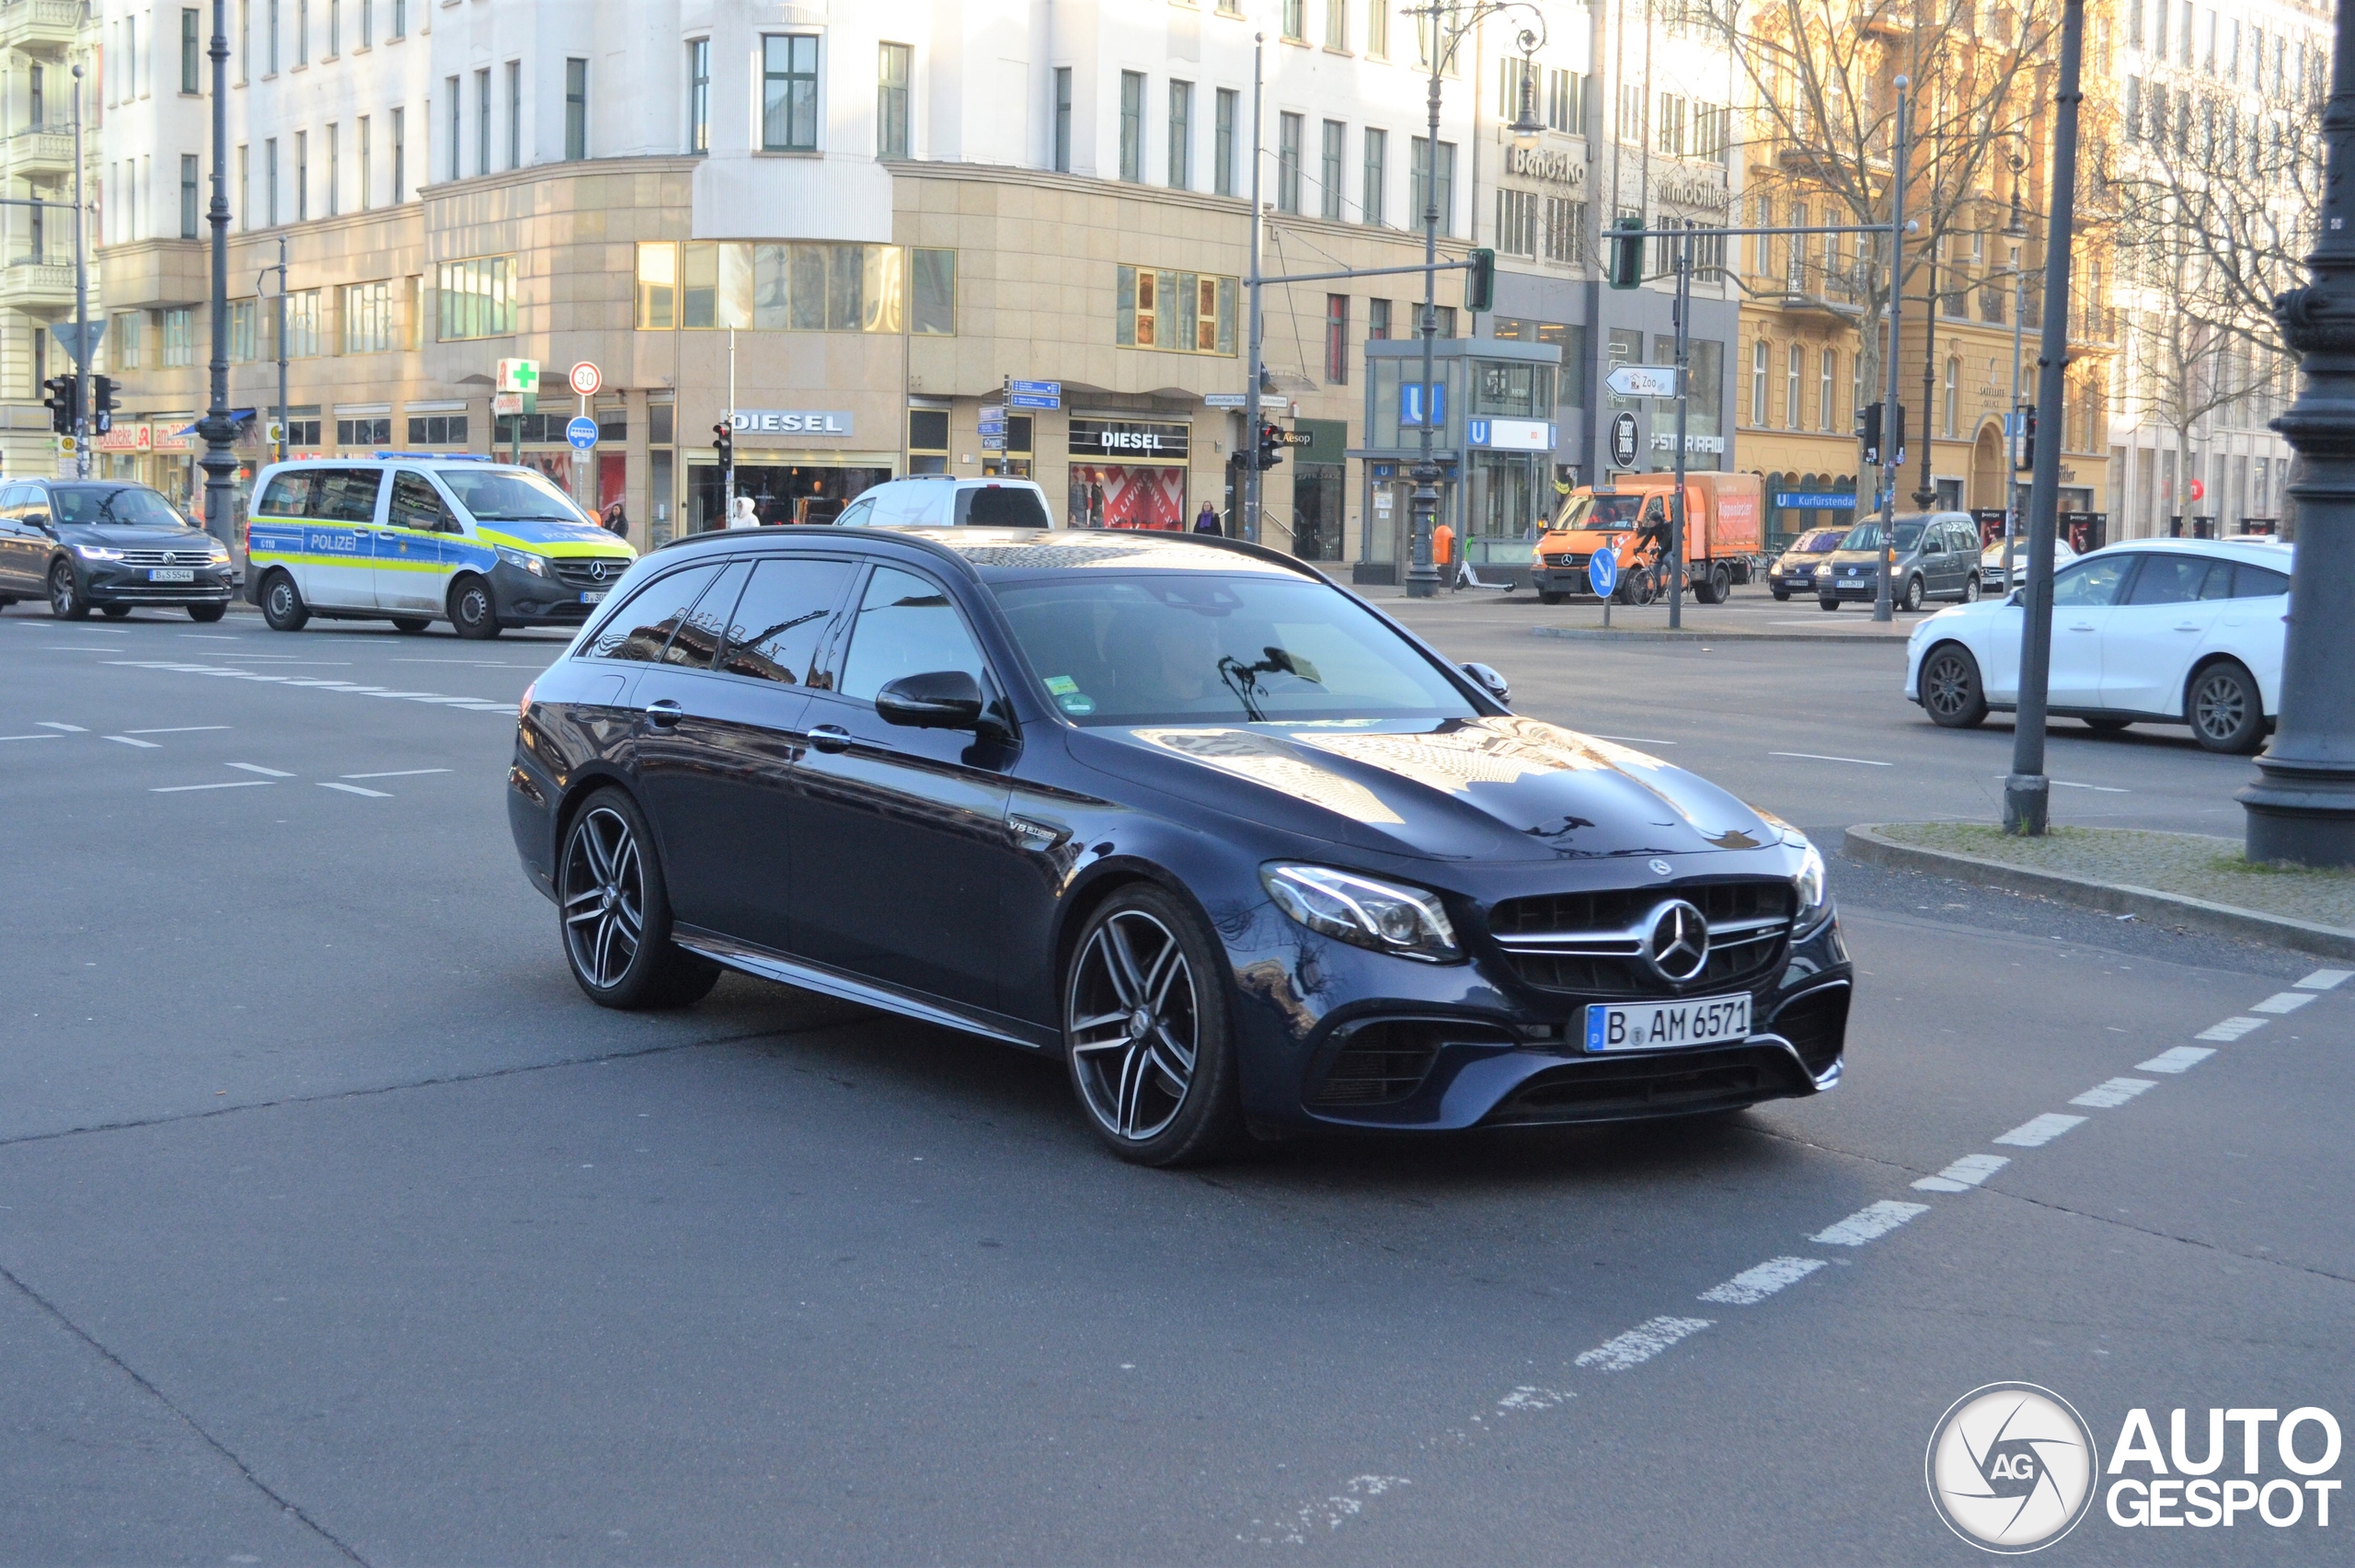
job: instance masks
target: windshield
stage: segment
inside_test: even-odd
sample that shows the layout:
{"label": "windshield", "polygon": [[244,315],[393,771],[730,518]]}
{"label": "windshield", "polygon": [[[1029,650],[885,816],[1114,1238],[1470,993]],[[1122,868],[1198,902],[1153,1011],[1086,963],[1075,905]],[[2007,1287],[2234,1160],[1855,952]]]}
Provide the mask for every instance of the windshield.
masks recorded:
{"label": "windshield", "polygon": [[[1844,550],[1877,550],[1883,546],[1882,526],[1878,520],[1859,524],[1849,532],[1838,547]],[[1912,551],[1919,542],[1924,525],[1922,519],[1898,519],[1895,523],[1896,548],[1901,553]]]}
{"label": "windshield", "polygon": [[1229,723],[1476,716],[1476,708],[1430,661],[1354,601],[1332,588],[1291,578],[1180,573],[1117,576],[1092,573],[1001,585],[995,593],[1051,703],[1081,724]]}
{"label": "windshield", "polygon": [[577,523],[590,521],[569,498],[539,474],[510,468],[445,467],[433,470],[438,478],[477,521],[557,521]]}
{"label": "windshield", "polygon": [[1638,521],[1644,506],[1649,496],[1642,494],[1596,496],[1593,513],[1588,526],[1593,528],[1632,527]]}
{"label": "windshield", "polygon": [[1795,554],[1818,554],[1830,553],[1840,547],[1843,532],[1833,529],[1813,531],[1803,535],[1790,547]]}
{"label": "windshield", "polygon": [[109,524],[178,529],[192,526],[157,492],[138,486],[57,486],[51,488],[54,521],[69,524]]}

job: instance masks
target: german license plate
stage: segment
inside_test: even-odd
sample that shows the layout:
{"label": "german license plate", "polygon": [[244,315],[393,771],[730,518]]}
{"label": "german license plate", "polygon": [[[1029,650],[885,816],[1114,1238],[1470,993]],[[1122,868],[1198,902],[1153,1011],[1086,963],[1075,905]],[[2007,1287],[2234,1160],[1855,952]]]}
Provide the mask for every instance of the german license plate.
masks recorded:
{"label": "german license plate", "polygon": [[1591,1053],[1665,1048],[1744,1040],[1750,1033],[1751,996],[1743,994],[1686,1001],[1589,1005],[1585,1011],[1585,1049]]}
{"label": "german license plate", "polygon": [[605,597],[608,590],[603,589],[583,590],[579,597],[583,604],[594,604],[600,602]]}
{"label": "german license plate", "polygon": [[146,576],[148,581],[161,583],[170,582],[184,583],[193,583],[193,570],[187,568],[149,569]]}

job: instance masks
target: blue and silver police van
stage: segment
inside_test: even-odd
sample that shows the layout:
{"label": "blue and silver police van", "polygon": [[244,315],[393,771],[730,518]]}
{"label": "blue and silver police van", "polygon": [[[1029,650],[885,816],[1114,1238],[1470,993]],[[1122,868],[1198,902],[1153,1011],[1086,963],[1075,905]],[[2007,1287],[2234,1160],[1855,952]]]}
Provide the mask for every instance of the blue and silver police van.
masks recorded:
{"label": "blue and silver police van", "polygon": [[451,453],[379,452],[369,458],[307,458],[269,465],[258,475],[247,526],[247,593],[273,630],[298,631],[312,618],[390,620],[401,632],[420,632],[436,619],[447,620],[460,637],[488,638],[510,627],[578,625],[637,557],[634,550],[603,527],[536,469]]}

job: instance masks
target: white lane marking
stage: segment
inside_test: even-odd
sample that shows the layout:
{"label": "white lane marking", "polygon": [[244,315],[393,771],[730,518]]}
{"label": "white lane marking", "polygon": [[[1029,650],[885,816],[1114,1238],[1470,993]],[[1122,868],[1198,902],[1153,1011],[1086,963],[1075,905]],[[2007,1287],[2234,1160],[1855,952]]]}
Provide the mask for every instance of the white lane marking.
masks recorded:
{"label": "white lane marking", "polygon": [[88,731],[83,727],[52,721],[36,721],[38,727],[64,733],[87,733]]}
{"label": "white lane marking", "polygon": [[2195,1039],[2225,1042],[2234,1041],[2264,1025],[2268,1020],[2240,1015],[2226,1019],[2195,1036]]}
{"label": "white lane marking", "polygon": [[290,778],[295,776],[293,773],[246,762],[229,762],[224,766],[251,773],[271,778]]}
{"label": "white lane marking", "polygon": [[2152,1071],[2172,1074],[2180,1074],[2216,1054],[2212,1048],[2186,1046],[2174,1047],[2152,1059],[2137,1064],[2138,1070]]}
{"label": "white lane marking", "polygon": [[1517,1387],[1498,1402],[1498,1409],[1505,1411],[1543,1411],[1563,1404],[1575,1396],[1571,1392],[1526,1385]]}
{"label": "white lane marking", "polygon": [[354,780],[417,776],[452,773],[450,768],[425,768],[421,769],[351,773],[339,776],[344,779]]}
{"label": "white lane marking", "polygon": [[2070,1100],[2070,1104],[2093,1108],[2112,1108],[2124,1104],[2155,1085],[2154,1081],[2124,1077],[2114,1077]]}
{"label": "white lane marking", "polygon": [[1753,1305],[1824,1266],[1823,1260],[1783,1255],[1749,1269],[1699,1296],[1702,1301],[1731,1305]]}
{"label": "white lane marking", "polygon": [[55,733],[44,733],[42,734],[32,734],[0,736],[0,741],[32,740],[52,740],[63,738],[62,735]]}
{"label": "white lane marking", "polygon": [[1840,756],[1779,751],[1770,751],[1769,756],[1807,760],[1812,760],[1882,767],[1894,766],[1892,762]]}
{"label": "white lane marking", "polygon": [[2053,779],[2049,781],[2053,786],[2075,788],[2103,793],[2131,793],[2129,789],[2116,786],[2106,786],[2096,784]]}
{"label": "white lane marking", "polygon": [[1936,1175],[1924,1177],[1911,1184],[1918,1190],[1949,1193],[1964,1192],[1979,1185],[1999,1170],[2010,1163],[2009,1157],[1983,1154],[1976,1154],[1960,1158]]}
{"label": "white lane marking", "polygon": [[493,712],[511,715],[515,710],[515,704],[509,703],[500,703],[494,702],[465,704],[465,711]]}
{"label": "white lane marking", "polygon": [[317,786],[373,798],[391,798],[390,793],[369,789],[356,785],[331,782],[321,782]]}
{"label": "white lane marking", "polygon": [[162,786],[151,788],[151,793],[179,793],[240,787],[256,787],[266,786],[270,781],[259,779],[175,786]]}
{"label": "white lane marking", "polygon": [[412,692],[406,692],[379,689],[365,689],[365,693],[383,699],[410,699],[431,698],[442,694],[434,692],[419,691]]}
{"label": "white lane marking", "polygon": [[209,634],[178,634],[180,637],[197,640],[242,640],[242,638],[229,635]]}
{"label": "white lane marking", "polygon": [[1624,1371],[1637,1367],[1700,1330],[1712,1326],[1712,1321],[1660,1315],[1575,1357],[1575,1365],[1608,1372]]}
{"label": "white lane marking", "polygon": [[204,731],[224,730],[233,727],[225,725],[211,725],[185,727],[153,727],[125,730],[123,734],[132,736],[140,736],[162,733],[188,733]]}
{"label": "white lane marking", "polygon": [[2355,971],[2325,968],[2315,971],[2295,983],[2299,989],[2314,990],[2326,990],[2334,989],[2355,975]]}
{"label": "white lane marking", "polygon": [[1928,1211],[1928,1206],[1892,1200],[1885,1200],[1873,1204],[1810,1238],[1819,1244],[1855,1247],[1861,1246],[1901,1226],[1916,1216]]}
{"label": "white lane marking", "polygon": [[482,704],[487,700],[478,697],[430,695],[412,698],[410,700],[431,705],[470,706]]}
{"label": "white lane marking", "polygon": [[158,743],[136,738],[123,735],[106,735],[102,738],[128,746],[142,749],[160,749]]}
{"label": "white lane marking", "polygon": [[2048,1112],[1991,1140],[1997,1144],[2026,1148],[2041,1147],[2086,1121],[2085,1117]]}
{"label": "white lane marking", "polygon": [[2313,993],[2292,990],[2277,993],[2252,1006],[2251,1012],[2278,1015],[2292,1013],[2315,1001]]}
{"label": "white lane marking", "polygon": [[1675,746],[1676,741],[1653,738],[1605,735],[1599,732],[1588,732],[1596,738],[1617,742],[1660,746]]}
{"label": "white lane marking", "polygon": [[[1396,1476],[1362,1475],[1348,1479],[1344,1492],[1310,1503],[1297,1509],[1291,1523],[1279,1520],[1267,1527],[1281,1533],[1252,1538],[1238,1534],[1237,1539],[1256,1539],[1260,1544],[1305,1544],[1312,1532],[1335,1533],[1346,1520],[1363,1511],[1366,1498],[1378,1497],[1393,1488],[1412,1485],[1410,1478]],[[1257,1527],[1262,1522],[1256,1519],[1251,1523]]]}

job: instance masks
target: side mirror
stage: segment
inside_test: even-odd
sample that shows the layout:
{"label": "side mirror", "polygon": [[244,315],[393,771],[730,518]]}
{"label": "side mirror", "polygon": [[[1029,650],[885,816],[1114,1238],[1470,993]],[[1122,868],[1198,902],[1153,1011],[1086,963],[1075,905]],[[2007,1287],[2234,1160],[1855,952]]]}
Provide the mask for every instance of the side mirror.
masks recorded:
{"label": "side mirror", "polygon": [[52,527],[50,515],[44,512],[33,512],[26,515],[22,520],[25,524],[47,532]]}
{"label": "side mirror", "polygon": [[2014,589],[2005,599],[2005,603],[2009,606],[2025,606],[2026,588]]}
{"label": "side mirror", "polygon": [[1463,670],[1500,704],[1509,702],[1510,689],[1507,680],[1495,669],[1483,663],[1472,662],[1462,665]]}
{"label": "side mirror", "polygon": [[986,698],[974,676],[962,670],[941,670],[906,676],[885,684],[876,695],[877,713],[889,724],[911,727],[979,730]]}

